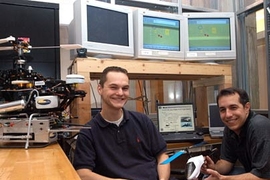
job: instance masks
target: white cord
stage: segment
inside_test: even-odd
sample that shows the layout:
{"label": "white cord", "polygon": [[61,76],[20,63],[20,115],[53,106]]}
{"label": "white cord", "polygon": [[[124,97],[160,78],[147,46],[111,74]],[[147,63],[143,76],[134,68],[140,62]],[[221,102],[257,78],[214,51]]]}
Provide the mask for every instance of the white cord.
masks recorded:
{"label": "white cord", "polygon": [[31,124],[32,117],[36,115],[41,115],[38,113],[34,113],[30,115],[28,123],[27,135],[26,140],[25,149],[28,149],[29,145],[30,132]]}

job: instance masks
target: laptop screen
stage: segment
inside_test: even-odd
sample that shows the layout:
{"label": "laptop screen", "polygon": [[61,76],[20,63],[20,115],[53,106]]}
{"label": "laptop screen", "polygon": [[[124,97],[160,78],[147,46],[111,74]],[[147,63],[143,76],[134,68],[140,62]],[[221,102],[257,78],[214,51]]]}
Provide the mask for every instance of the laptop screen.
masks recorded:
{"label": "laptop screen", "polygon": [[208,105],[209,124],[209,131],[214,130],[216,130],[223,131],[224,127],[224,123],[222,121],[220,117],[219,109],[216,103],[211,103],[209,104]]}
{"label": "laptop screen", "polygon": [[195,131],[194,109],[192,103],[172,103],[168,104],[157,104],[158,125],[159,132],[163,133],[178,132],[184,132]]}

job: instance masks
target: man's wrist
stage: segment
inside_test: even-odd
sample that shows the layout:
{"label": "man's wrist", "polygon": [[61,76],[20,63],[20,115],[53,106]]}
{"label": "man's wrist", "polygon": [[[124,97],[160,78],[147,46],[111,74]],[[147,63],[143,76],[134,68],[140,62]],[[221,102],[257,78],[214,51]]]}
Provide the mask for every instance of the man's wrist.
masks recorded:
{"label": "man's wrist", "polygon": [[217,171],[216,163],[215,165],[214,163],[213,170]]}

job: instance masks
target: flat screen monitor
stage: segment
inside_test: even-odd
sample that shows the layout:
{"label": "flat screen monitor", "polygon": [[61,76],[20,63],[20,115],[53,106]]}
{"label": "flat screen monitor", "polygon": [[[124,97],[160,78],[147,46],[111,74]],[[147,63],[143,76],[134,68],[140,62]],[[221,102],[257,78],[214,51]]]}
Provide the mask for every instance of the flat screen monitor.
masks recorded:
{"label": "flat screen monitor", "polygon": [[186,36],[185,43],[185,60],[229,60],[236,59],[236,54],[235,21],[235,14],[232,12],[214,12],[210,13],[182,13],[186,17],[185,22],[185,32]]}
{"label": "flat screen monitor", "polygon": [[162,12],[152,11],[143,9],[139,9],[134,11],[134,24],[135,58],[138,59],[152,59],[175,60],[184,60],[184,56],[183,34],[182,28],[183,30],[184,19],[181,15]]}
{"label": "flat screen monitor", "polygon": [[74,3],[74,23],[75,43],[81,44],[86,49],[89,56],[93,56],[95,57],[100,56],[121,58],[130,57],[134,57],[133,27],[132,10],[128,7],[121,6],[117,5],[113,5],[108,3],[96,1],[86,0],[76,0]]}
{"label": "flat screen monitor", "polygon": [[159,132],[188,132],[195,131],[195,123],[194,108],[192,103],[165,103],[163,104],[157,104],[157,113]]}

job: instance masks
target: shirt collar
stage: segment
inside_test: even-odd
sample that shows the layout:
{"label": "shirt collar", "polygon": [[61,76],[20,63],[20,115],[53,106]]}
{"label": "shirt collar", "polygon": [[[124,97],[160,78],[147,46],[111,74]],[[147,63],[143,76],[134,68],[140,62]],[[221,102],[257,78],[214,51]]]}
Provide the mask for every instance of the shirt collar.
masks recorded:
{"label": "shirt collar", "polygon": [[[108,126],[112,123],[110,123],[104,120],[104,118],[100,115],[102,114],[98,113],[96,119],[97,117],[97,122],[99,126],[103,127],[103,128]],[[121,123],[120,122],[120,126],[127,122],[129,120],[129,116],[128,111],[123,108],[122,107],[123,113],[123,119]]]}

